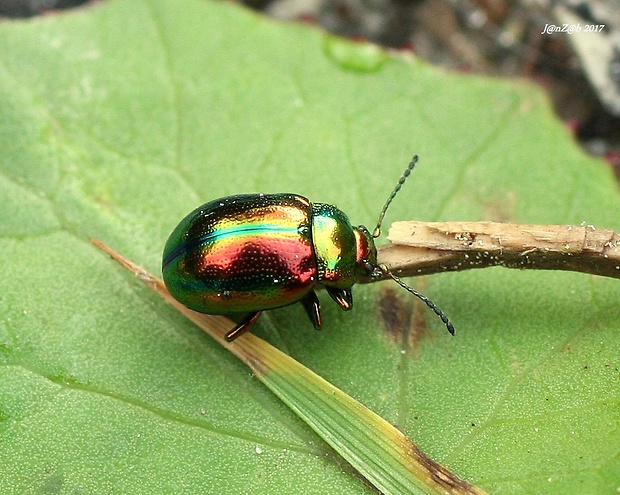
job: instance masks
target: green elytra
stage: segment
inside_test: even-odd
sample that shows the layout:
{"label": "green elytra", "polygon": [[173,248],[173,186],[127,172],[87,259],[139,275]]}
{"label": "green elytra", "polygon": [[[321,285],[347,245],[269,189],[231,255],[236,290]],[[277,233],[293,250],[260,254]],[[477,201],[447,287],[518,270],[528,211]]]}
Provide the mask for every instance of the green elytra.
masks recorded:
{"label": "green elytra", "polygon": [[353,302],[351,287],[363,278],[379,278],[388,276],[409,292],[420,299],[439,316],[453,335],[455,330],[446,315],[429,299],[400,280],[386,266],[378,264],[374,239],[380,235],[380,228],[387,209],[413,169],[418,159],[415,155],[384,205],[372,234],[363,226],[353,227],[344,213],[333,205],[311,202],[304,197],[292,194],[255,194],[230,196],[204,204],[185,217],[171,233],[163,252],[163,278],[171,294],[187,307],[203,313],[244,315],[241,320],[225,337],[231,341],[249,329],[264,310],[301,302],[315,327],[320,328],[322,320],[316,289],[323,288],[342,309],[351,310]]}

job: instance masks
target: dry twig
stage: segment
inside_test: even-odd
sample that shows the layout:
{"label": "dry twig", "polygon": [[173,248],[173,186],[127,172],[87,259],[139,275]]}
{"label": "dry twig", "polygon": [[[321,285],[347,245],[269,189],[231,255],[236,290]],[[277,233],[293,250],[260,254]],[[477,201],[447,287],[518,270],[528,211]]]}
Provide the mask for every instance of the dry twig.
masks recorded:
{"label": "dry twig", "polygon": [[379,248],[379,261],[400,275],[417,275],[495,266],[526,269],[569,270],[616,278],[620,278],[620,234],[608,229],[598,229],[590,225],[575,226],[569,225],[524,225],[489,222],[440,222],[436,223],[410,221],[392,223],[388,238],[393,244]]}

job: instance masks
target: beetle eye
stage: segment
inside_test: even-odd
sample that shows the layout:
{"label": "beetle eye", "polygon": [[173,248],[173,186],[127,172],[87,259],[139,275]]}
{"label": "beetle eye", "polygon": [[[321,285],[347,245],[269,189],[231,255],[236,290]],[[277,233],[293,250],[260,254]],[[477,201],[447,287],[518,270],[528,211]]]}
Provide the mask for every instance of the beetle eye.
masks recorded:
{"label": "beetle eye", "polygon": [[363,262],[363,268],[366,275],[366,276],[371,277],[375,272],[376,268],[377,267],[368,261]]}

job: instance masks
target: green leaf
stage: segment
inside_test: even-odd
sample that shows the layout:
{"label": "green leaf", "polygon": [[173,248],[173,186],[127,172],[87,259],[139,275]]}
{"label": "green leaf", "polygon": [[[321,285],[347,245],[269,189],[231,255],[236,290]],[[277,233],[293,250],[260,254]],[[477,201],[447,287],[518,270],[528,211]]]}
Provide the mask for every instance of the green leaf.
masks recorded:
{"label": "green leaf", "polygon": [[[391,208],[387,220],[502,220],[527,223],[589,224],[619,230],[620,199],[610,169],[584,155],[553,116],[543,95],[530,85],[443,73],[414,59],[339,40],[308,27],[275,23],[229,4],[187,0],[176,2],[126,0],[105,2],[80,11],[0,26],[0,251],[4,263],[0,291],[0,472],[5,493],[373,493],[330,449],[236,360],[91,246],[86,239],[95,236],[157,274],[166,236],[183,216],[201,202],[239,192],[296,192],[317,201],[337,204],[354,222],[372,226],[383,203],[414,151],[421,156],[420,165]],[[344,314],[323,295],[324,330],[315,333],[299,304],[262,315],[257,332],[401,429],[432,458],[492,494],[613,493],[620,477],[620,288],[617,281],[579,274],[490,269],[410,280],[444,309],[455,323],[458,335],[452,339],[435,317],[390,282],[354,288],[355,310]]]}

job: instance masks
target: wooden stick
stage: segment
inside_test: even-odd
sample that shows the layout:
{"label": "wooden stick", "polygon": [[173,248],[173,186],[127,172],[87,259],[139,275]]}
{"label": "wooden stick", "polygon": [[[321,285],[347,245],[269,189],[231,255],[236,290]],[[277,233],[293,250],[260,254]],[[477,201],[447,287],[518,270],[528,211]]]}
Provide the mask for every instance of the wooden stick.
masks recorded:
{"label": "wooden stick", "polygon": [[379,262],[385,264],[398,275],[410,276],[493,266],[502,266],[510,268],[556,270],[569,270],[616,278],[620,278],[620,234],[608,229],[598,229],[590,225],[525,225],[489,222],[427,222],[410,221],[392,223],[388,237],[392,244],[379,248]]}

